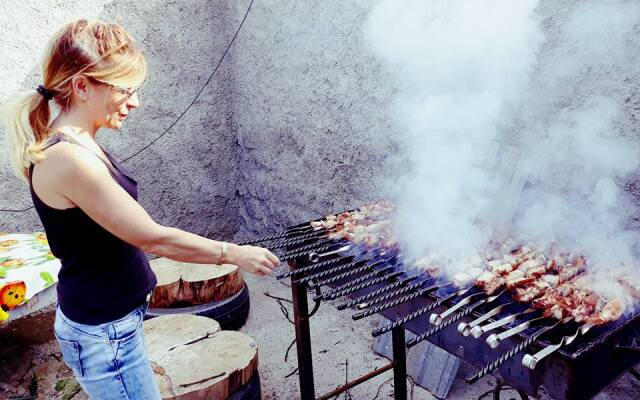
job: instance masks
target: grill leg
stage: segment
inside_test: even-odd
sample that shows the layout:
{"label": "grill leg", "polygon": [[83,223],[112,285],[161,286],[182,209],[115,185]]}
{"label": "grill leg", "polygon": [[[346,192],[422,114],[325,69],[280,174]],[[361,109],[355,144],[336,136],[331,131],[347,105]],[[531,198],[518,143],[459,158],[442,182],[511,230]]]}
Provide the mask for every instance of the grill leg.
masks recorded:
{"label": "grill leg", "polygon": [[[292,295],[296,340],[296,346],[298,363],[301,400],[311,400],[315,399],[314,379],[313,372],[312,357],[307,295],[306,285],[292,285]],[[295,267],[292,261],[290,266]]]}
{"label": "grill leg", "polygon": [[394,396],[395,400],[407,400],[406,365],[405,329],[401,326],[392,329],[392,342],[394,366],[393,368],[394,374]]}
{"label": "grill leg", "polygon": [[[501,398],[501,392],[504,390],[511,389],[501,381],[499,379],[495,388],[492,392],[493,392],[493,400],[500,400]],[[516,390],[514,389],[518,394],[520,396],[521,400],[529,400],[529,399],[528,395],[524,392],[520,390]],[[483,396],[479,397],[482,398]]]}

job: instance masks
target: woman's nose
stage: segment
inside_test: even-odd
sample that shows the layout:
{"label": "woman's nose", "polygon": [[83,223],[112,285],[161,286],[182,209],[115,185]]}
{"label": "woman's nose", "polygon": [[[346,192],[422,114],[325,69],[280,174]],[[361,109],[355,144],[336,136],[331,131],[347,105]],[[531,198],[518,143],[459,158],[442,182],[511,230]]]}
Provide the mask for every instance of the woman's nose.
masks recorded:
{"label": "woman's nose", "polygon": [[140,102],[137,91],[127,100],[127,106],[130,108],[137,108],[140,106]]}

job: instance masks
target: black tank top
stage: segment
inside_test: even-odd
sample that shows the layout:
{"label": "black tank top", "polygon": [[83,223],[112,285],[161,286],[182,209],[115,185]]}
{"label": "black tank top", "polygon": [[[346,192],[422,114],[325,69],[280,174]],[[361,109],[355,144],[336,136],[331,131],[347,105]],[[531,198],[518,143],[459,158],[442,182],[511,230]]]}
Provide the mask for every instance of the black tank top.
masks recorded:
{"label": "black tank top", "polygon": [[[31,178],[34,165],[29,167],[29,178],[31,194],[35,208],[42,222],[53,255],[61,260],[61,269],[58,276],[57,292],[58,302],[63,314],[76,322],[91,325],[96,325],[116,320],[124,316],[143,303],[147,295],[158,283],[142,250],[118,238],[100,226],[78,207],[62,210],[50,207],[41,201],[33,189]],[[138,196],[137,183],[125,168],[105,152],[113,167],[100,158],[108,167],[114,180],[122,187],[137,201]],[[50,138],[48,146],[64,141],[83,146],[67,136],[56,135]]]}

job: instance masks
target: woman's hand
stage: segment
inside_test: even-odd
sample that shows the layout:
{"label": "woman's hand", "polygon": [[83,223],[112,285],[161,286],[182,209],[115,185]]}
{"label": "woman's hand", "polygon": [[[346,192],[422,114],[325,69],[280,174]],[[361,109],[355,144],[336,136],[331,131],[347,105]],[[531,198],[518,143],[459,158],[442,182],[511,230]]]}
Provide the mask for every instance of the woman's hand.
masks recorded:
{"label": "woman's hand", "polygon": [[226,259],[229,263],[233,264],[250,273],[263,276],[271,273],[272,269],[276,267],[280,264],[280,260],[272,253],[268,250],[264,248],[250,245],[240,246],[231,243],[230,242]]}

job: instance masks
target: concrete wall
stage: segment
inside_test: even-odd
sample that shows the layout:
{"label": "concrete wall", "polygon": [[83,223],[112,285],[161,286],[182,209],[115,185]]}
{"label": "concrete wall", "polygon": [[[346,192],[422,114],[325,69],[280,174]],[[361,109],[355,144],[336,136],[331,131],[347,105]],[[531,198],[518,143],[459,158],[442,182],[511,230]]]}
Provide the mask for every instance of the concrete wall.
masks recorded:
{"label": "concrete wall", "polygon": [[366,15],[376,1],[291,1],[263,0],[256,2],[245,33],[240,37],[233,72],[233,119],[241,148],[240,173],[245,184],[240,194],[243,225],[248,235],[300,222],[326,213],[343,210],[380,197],[387,157],[395,151],[393,136],[394,129],[387,111],[394,89],[390,77],[365,46],[362,27]]}
{"label": "concrete wall", "polygon": [[[391,168],[402,168],[402,156],[398,154],[397,134],[400,128],[391,108],[400,86],[365,44],[362,27],[369,12],[378,4],[376,0],[345,1],[289,1],[263,0],[256,3],[246,29],[239,39],[233,72],[233,121],[241,148],[240,173],[244,183],[240,195],[244,232],[239,236],[250,236],[302,221],[324,213],[347,209],[385,194],[387,185],[393,185]],[[637,67],[640,54],[640,25],[620,36],[620,23],[629,21],[621,15],[637,12],[633,2],[617,1],[605,4],[595,0],[585,2],[576,0],[540,0],[536,14],[545,37],[533,75],[531,92],[522,96],[541,96],[540,109],[530,110],[543,120],[555,115],[559,110],[579,108],[590,96],[599,95],[611,99],[621,110],[614,125],[625,135],[639,138],[637,121],[640,114],[640,74]],[[598,18],[583,20],[576,28],[576,13],[583,13],[586,7]],[[599,12],[617,14],[614,25],[608,25]],[[629,183],[633,193],[639,198],[635,183]],[[238,15],[245,10],[239,4],[236,9]]]}
{"label": "concrete wall", "polygon": [[[46,40],[63,23],[78,17],[85,17],[119,21],[143,44],[150,66],[150,80],[141,90],[142,108],[134,113],[121,132],[103,131],[97,137],[117,158],[124,159],[157,137],[191,102],[219,60],[238,23],[228,5],[236,2],[199,0],[142,2],[138,1],[70,0],[52,2],[41,0],[3,2],[0,6],[0,103],[19,88],[34,89],[40,82],[39,59]],[[157,221],[213,237],[230,237],[237,231],[239,224],[236,193],[238,184],[237,162],[238,154],[232,127],[229,91],[231,64],[227,59],[193,107],[172,130],[148,149],[127,163],[139,183],[141,203]],[[0,208],[21,208],[32,205],[28,188],[11,173],[6,147],[0,144]],[[0,213],[0,231],[28,231],[41,229],[37,214],[32,210],[24,213]],[[4,133],[0,127],[0,143],[4,145]]]}
{"label": "concrete wall", "polygon": [[[214,237],[246,237],[274,230],[321,214],[346,209],[380,197],[389,178],[399,149],[394,137],[399,129],[390,111],[397,88],[392,76],[366,47],[361,26],[376,0],[321,0],[296,1],[256,0],[241,32],[218,73],[192,109],[172,131],[129,164],[140,183],[143,205],[158,221]],[[119,135],[107,131],[101,136],[112,151],[123,159],[157,136],[187,105],[215,65],[245,12],[249,1],[207,1],[203,0],[142,2],[126,1],[59,1],[54,3],[32,0],[0,5],[0,42],[0,101],[18,87],[33,88],[38,84],[37,61],[45,39],[61,22],[79,14],[121,20],[144,44],[151,66],[151,79],[142,91],[143,105]],[[553,83],[556,108],[578,105],[588,93],[599,92],[615,99],[623,110],[618,125],[623,132],[637,137],[639,108],[637,59],[640,52],[637,39],[630,36],[627,54],[617,58],[613,67],[605,63],[593,64],[583,75],[559,83],[544,76],[554,70],[555,56],[571,47],[559,40],[566,17],[579,4],[579,0],[541,1],[538,10],[546,37],[535,82],[540,90]],[[0,150],[1,207],[31,205],[27,189],[9,173],[6,151]],[[0,213],[0,230],[35,230],[40,225],[33,211],[21,214]],[[553,114],[553,107],[540,114]]]}

